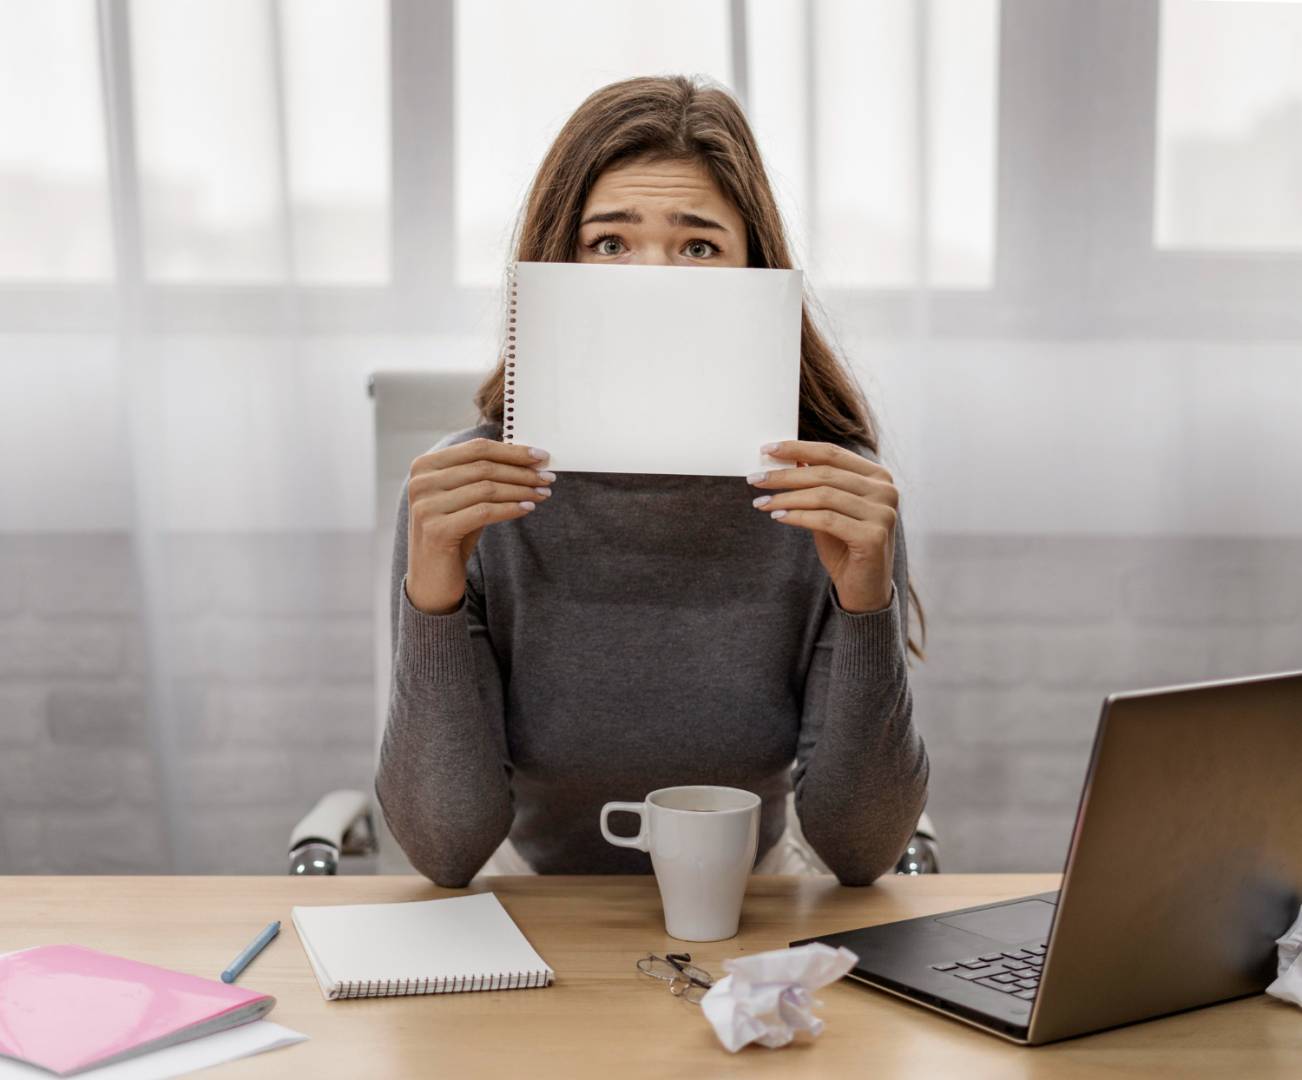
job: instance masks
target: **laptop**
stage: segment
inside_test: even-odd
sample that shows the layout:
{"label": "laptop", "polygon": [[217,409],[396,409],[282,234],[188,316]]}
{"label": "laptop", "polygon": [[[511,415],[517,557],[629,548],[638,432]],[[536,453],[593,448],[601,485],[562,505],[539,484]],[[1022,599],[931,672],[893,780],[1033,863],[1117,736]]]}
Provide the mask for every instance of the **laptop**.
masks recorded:
{"label": "laptop", "polygon": [[1020,1044],[1041,1044],[1259,993],[1275,977],[1276,941],[1297,917],[1302,896],[1302,680],[1302,671],[1111,694],[1104,700],[1059,891],[807,939],[850,948],[860,959],[848,976]]}

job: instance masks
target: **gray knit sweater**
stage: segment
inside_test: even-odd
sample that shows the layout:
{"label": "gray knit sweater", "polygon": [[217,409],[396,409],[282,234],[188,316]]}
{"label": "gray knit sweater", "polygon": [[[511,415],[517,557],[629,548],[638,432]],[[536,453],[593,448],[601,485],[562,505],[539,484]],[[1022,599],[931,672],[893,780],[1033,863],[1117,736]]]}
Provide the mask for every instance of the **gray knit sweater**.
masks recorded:
{"label": "gray knit sweater", "polygon": [[[784,831],[786,794],[794,782],[796,808],[805,837],[844,884],[867,884],[894,866],[924,807],[930,763],[912,721],[912,700],[905,662],[907,578],[902,517],[896,525],[893,601],[881,611],[852,614],[841,609],[808,530],[773,520],[750,504],[757,491],[740,477],[559,471],[552,494],[526,516],[485,527],[467,569],[467,593],[459,608],[446,616],[422,613],[407,598],[408,513],[406,484],[398,507],[392,575],[393,679],[375,790],[387,822],[415,868],[442,886],[463,887],[508,834],[519,852],[539,873],[643,873],[652,870],[648,854],[607,844],[598,830],[599,809],[606,800],[638,801],[657,787],[699,783],[732,785],[762,796],[760,859]],[[480,436],[501,439],[501,425],[487,423],[446,436],[438,448]]]}

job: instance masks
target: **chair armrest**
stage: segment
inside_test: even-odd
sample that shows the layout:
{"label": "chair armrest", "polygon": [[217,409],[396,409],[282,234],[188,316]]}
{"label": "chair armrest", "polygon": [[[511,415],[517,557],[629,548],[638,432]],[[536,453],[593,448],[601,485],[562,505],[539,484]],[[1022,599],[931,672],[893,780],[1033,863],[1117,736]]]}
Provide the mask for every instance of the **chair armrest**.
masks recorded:
{"label": "chair armrest", "polygon": [[376,850],[374,826],[369,798],[361,790],[341,789],[327,794],[301,819],[291,832],[289,874],[337,874],[339,854],[361,854]]}

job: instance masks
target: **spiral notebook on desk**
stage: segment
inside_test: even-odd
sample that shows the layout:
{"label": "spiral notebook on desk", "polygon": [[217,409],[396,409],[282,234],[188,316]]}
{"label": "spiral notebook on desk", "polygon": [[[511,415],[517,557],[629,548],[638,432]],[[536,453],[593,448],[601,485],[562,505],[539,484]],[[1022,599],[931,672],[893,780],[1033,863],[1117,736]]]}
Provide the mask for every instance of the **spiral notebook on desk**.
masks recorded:
{"label": "spiral notebook on desk", "polygon": [[786,466],[760,451],[761,444],[798,437],[803,274],[789,269],[532,262],[516,262],[509,267],[502,442],[539,446],[549,451],[548,470],[744,476],[758,469]]}
{"label": "spiral notebook on desk", "polygon": [[353,998],[548,986],[555,974],[531,945],[492,892],[436,900],[362,905],[297,906],[292,909],[292,921],[326,999]]}

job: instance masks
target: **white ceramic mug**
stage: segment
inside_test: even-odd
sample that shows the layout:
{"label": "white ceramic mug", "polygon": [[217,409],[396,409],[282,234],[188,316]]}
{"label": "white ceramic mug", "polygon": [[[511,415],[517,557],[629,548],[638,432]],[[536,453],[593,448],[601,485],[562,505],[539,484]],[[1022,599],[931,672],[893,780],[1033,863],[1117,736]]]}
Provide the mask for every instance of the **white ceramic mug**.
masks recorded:
{"label": "white ceramic mug", "polygon": [[[757,850],[761,798],[752,792],[729,787],[702,785],[663,788],[651,792],[642,803],[614,802],[604,804],[599,818],[602,835],[612,844],[650,853],[661,897],[668,935],[684,941],[710,941],[731,938],[737,933],[744,894]],[[609,831],[608,816],[614,810],[640,814],[638,835],[624,838]]]}

